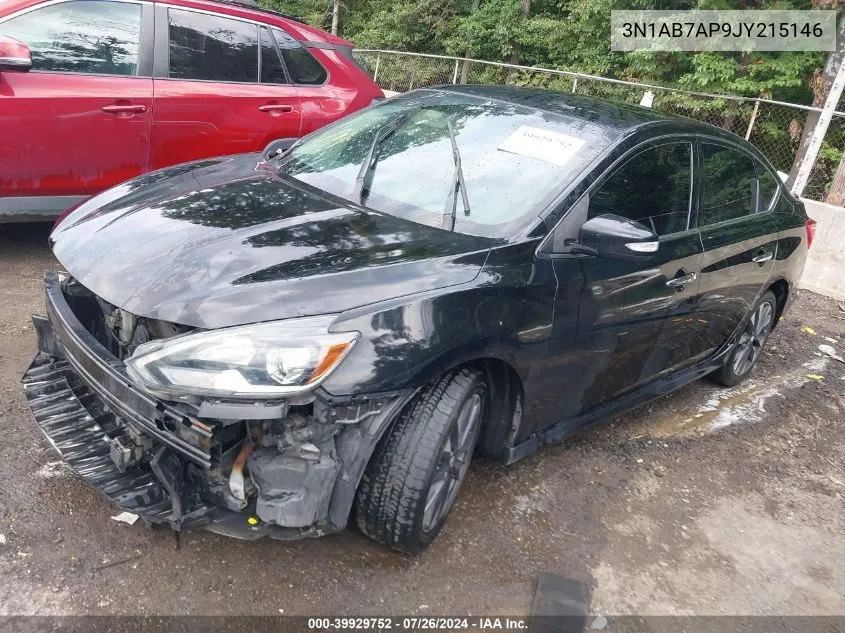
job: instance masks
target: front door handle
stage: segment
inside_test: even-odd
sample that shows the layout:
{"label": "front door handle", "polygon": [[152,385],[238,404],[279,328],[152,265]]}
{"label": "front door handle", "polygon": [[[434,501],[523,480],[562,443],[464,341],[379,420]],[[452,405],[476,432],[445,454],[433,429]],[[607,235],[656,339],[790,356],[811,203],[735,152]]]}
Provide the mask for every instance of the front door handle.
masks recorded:
{"label": "front door handle", "polygon": [[760,251],[760,253],[751,260],[754,262],[760,264],[762,264],[773,259],[774,256],[772,252],[768,251]]}
{"label": "front door handle", "polygon": [[264,112],[293,112],[293,106],[284,104],[266,104],[258,107],[259,111]]}
{"label": "front door handle", "polygon": [[114,114],[141,114],[147,112],[147,106],[138,104],[113,104],[104,106],[100,109],[104,112]]}
{"label": "front door handle", "polygon": [[680,291],[689,283],[695,280],[697,276],[695,272],[686,273],[682,270],[678,272],[686,274],[681,274],[667,281],[666,286],[674,289]]}

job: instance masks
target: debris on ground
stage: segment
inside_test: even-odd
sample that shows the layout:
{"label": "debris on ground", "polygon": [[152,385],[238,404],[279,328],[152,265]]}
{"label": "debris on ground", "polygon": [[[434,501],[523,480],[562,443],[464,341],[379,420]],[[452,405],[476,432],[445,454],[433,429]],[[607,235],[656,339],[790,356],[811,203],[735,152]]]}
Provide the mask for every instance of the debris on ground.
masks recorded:
{"label": "debris on ground", "polygon": [[814,336],[816,335],[816,331],[812,328],[808,326],[802,326],[801,331],[807,334]]}
{"label": "debris on ground", "polygon": [[6,538],[4,534],[0,534],[0,545],[5,545],[6,543]]}
{"label": "debris on ground", "polygon": [[845,359],[838,355],[836,349],[830,345],[823,344],[818,347],[819,351],[828,356],[840,362],[845,363]]}
{"label": "debris on ground", "polygon": [[821,381],[825,378],[821,375],[815,374],[807,374],[807,378],[808,378]]}
{"label": "debris on ground", "polygon": [[600,615],[595,618],[595,620],[591,623],[590,628],[594,630],[604,630],[608,624],[607,619],[605,616]]}
{"label": "debris on ground", "polygon": [[111,517],[111,519],[120,522],[130,525],[134,525],[134,523],[139,519],[139,515],[129,512],[124,511],[116,515]]}

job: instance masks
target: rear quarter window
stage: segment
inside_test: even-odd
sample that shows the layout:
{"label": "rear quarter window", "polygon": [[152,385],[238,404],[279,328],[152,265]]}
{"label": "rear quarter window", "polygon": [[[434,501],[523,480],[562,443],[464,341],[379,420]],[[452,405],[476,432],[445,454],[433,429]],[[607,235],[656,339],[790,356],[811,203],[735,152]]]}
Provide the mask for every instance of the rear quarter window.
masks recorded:
{"label": "rear quarter window", "polygon": [[302,44],[286,32],[279,29],[273,29],[273,33],[287,69],[293,83],[304,85],[323,85],[329,77],[326,70]]}

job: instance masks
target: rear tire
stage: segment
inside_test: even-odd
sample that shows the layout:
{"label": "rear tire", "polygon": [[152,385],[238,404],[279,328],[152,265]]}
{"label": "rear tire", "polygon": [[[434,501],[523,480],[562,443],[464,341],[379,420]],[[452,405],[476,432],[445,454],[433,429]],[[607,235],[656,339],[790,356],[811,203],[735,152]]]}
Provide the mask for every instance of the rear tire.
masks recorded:
{"label": "rear tire", "polygon": [[777,299],[771,291],[767,291],[760,299],[754,307],[751,318],[729,354],[723,367],[711,375],[715,382],[724,386],[735,386],[747,378],[756,364],[773,326],[777,307]]}
{"label": "rear tire", "polygon": [[355,511],[358,527],[365,535],[382,544],[410,554],[418,553],[433,541],[443,526],[463,480],[476,445],[486,411],[486,385],[482,373],[471,368],[448,373],[424,389],[403,411],[394,425],[379,443],[365,471],[356,496]]}

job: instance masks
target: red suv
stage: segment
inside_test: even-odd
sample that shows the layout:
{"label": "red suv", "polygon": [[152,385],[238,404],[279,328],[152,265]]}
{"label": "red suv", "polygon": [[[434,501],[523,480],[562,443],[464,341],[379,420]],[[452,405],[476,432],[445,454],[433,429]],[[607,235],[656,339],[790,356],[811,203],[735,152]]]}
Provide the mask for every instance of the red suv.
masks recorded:
{"label": "red suv", "polygon": [[351,43],[282,15],[248,3],[201,0],[10,0],[0,8],[0,221],[48,220],[83,199],[134,176],[169,165],[211,156],[261,151],[273,140],[298,138],[346,114],[366,106],[384,94],[351,57]]}

